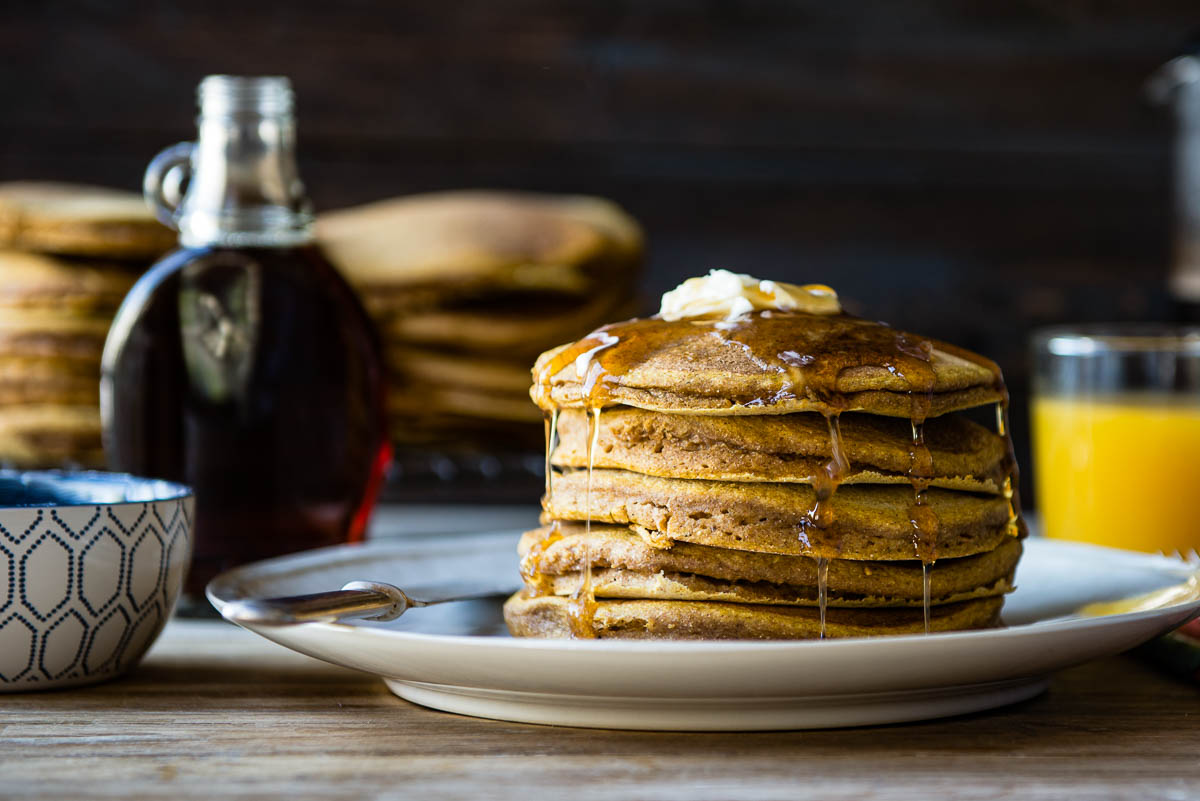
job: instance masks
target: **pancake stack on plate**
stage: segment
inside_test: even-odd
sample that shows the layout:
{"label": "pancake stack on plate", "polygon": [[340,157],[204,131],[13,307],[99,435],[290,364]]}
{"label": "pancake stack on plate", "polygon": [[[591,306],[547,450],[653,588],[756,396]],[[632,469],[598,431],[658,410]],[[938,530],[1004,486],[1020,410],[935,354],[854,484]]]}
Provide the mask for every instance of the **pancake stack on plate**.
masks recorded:
{"label": "pancake stack on plate", "polygon": [[[604,326],[583,339],[547,352],[536,361],[533,395],[557,431],[548,449],[544,524],[519,542],[525,587],[505,604],[506,621],[516,636],[659,638],[800,638],[862,636],[970,629],[995,625],[1021,551],[1022,526],[1012,496],[1015,467],[1003,422],[1006,393],[995,363],[951,346],[843,314],[827,287],[794,287],[718,271],[666,295],[660,316]],[[993,427],[974,422],[962,410],[995,406]]]}
{"label": "pancake stack on plate", "polygon": [[332,260],[358,290],[380,330],[392,377],[389,399],[393,438],[399,446],[480,446],[487,448],[536,447],[542,433],[541,414],[528,403],[528,364],[543,350],[629,312],[642,249],[642,236],[636,223],[613,204],[598,198],[481,191],[460,191],[411,196],[322,215],[317,224],[318,240]]}
{"label": "pancake stack on plate", "polygon": [[0,185],[0,463],[22,467],[99,466],[103,465],[98,398],[101,352],[113,314],[140,271],[174,243],[175,234],[154,220],[139,195],[101,188],[53,183],[17,182]]}

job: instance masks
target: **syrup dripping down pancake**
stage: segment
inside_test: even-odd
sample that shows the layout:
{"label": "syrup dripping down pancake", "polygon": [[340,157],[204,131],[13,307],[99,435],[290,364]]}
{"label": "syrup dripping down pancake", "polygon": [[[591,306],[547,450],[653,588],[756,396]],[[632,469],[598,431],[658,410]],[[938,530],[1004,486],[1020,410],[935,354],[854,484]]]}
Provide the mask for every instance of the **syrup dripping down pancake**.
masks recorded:
{"label": "syrup dripping down pancake", "polygon": [[[829,608],[823,622],[816,608],[702,601],[640,600],[597,600],[591,622],[597,639],[815,639],[821,636],[832,638],[917,634],[927,631],[921,608]],[[512,595],[504,605],[505,621],[514,637],[570,638],[575,625],[570,608],[570,599],[557,596],[532,596],[525,590]],[[989,628],[997,624],[1003,599],[997,596],[932,607],[928,630],[934,632]]]}
{"label": "syrup dripping down pancake", "polygon": [[[730,417],[670,414],[616,406],[602,415],[595,463],[597,467],[622,469],[653,476],[751,482],[792,482],[811,483],[833,456],[826,419],[815,413]],[[923,433],[932,458],[928,480],[930,486],[999,494],[1010,468],[1005,438],[958,416],[928,420]],[[841,443],[850,467],[841,478],[841,484],[908,484],[912,457],[911,428],[905,420],[847,413],[840,418]],[[585,468],[588,423],[582,410],[569,408],[561,413],[558,425],[559,444],[551,459],[556,467]]]}
{"label": "syrup dripping down pancake", "polygon": [[[663,298],[659,316],[604,325],[580,340],[544,353],[534,366],[531,397],[547,413],[545,528],[526,534],[521,544],[525,589],[506,602],[506,620],[516,636],[680,638],[773,638],[867,636],[968,629],[995,625],[1021,551],[1023,529],[1011,489],[1016,469],[1003,416],[1007,396],[999,369],[992,361],[956,347],[841,313],[835,291],[822,285],[790,285],[720,270],[686,281]],[[997,405],[997,432],[947,414],[985,404]]]}
{"label": "syrup dripping down pancake", "polygon": [[[818,600],[816,560],[808,557],[727,550],[679,542],[666,549],[653,547],[627,528],[593,525],[588,533],[580,524],[558,523],[525,533],[518,547],[527,584],[548,594],[569,595],[576,589],[585,559],[593,565],[593,585],[596,598],[634,598],[668,600],[703,600],[813,606]],[[828,574],[829,607],[872,607],[921,606],[924,592],[922,567],[918,560],[891,562],[830,559]],[[933,605],[1004,594],[1012,589],[1012,575],[1022,550],[1021,541],[1010,538],[994,550],[973,556],[940,560],[930,573]]]}
{"label": "syrup dripping down pancake", "polygon": [[[915,558],[911,514],[912,488],[899,485],[852,485],[839,488],[830,500],[834,523],[825,531],[813,526],[810,514],[818,497],[812,486],[800,484],[733,482],[650,477],[623,470],[594,469],[591,484],[591,518],[595,522],[630,526],[652,542],[680,541],[729,549],[785,554],[821,555],[860,560],[907,560]],[[924,500],[940,521],[933,553],[936,559],[966,556],[992,550],[1009,537],[1009,509],[1005,498],[930,488]],[[587,471],[575,471],[554,476],[551,495],[542,502],[548,519],[580,521],[587,520]]]}
{"label": "syrup dripping down pancake", "polygon": [[[695,574],[663,572],[654,573],[593,567],[591,582],[593,596],[598,599],[658,600],[724,602],[769,605],[813,607],[820,605],[820,589],[817,580],[812,585],[778,584],[764,582],[722,581]],[[923,608],[923,597],[901,598],[876,594],[842,593],[827,584],[825,602],[828,609],[841,608]],[[958,592],[941,594],[931,591],[930,608],[967,600],[1004,595],[1014,588],[1009,576]],[[563,597],[572,596],[577,590],[583,573],[568,573],[548,577],[549,594]],[[916,568],[917,582],[921,581],[920,565]]]}
{"label": "syrup dripping down pancake", "polygon": [[957,348],[851,316],[759,311],[732,320],[708,318],[670,321],[652,317],[604,326],[583,339],[543,354],[535,364],[533,398],[544,409],[627,405],[657,411],[717,414],[782,414],[801,411],[832,413],[856,411],[921,420],[948,412],[1002,400],[1005,395],[998,368],[990,360]]}

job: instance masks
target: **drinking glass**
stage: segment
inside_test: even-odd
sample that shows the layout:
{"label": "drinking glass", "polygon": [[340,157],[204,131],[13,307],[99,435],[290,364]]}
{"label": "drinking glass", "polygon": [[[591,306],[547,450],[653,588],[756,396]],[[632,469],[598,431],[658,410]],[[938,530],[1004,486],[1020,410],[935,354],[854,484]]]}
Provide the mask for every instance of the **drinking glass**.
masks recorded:
{"label": "drinking glass", "polygon": [[1200,328],[1106,325],[1042,330],[1033,337],[1034,375],[1032,404],[1035,504],[1046,536],[1143,551],[1186,554],[1200,548]]}

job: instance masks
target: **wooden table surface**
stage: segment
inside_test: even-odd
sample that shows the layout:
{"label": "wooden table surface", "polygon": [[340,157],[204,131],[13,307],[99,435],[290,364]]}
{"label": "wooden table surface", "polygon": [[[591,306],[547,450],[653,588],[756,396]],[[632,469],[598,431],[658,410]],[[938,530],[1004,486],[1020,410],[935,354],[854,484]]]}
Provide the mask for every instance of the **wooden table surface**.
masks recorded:
{"label": "wooden table surface", "polygon": [[556,728],[478,720],[419,708],[392,696],[376,678],[308,659],[222,622],[173,621],[140,668],[126,678],[92,688],[0,696],[0,798],[133,798],[210,799],[261,796],[301,799],[643,799],[901,799],[1200,798],[1200,708],[1197,687],[1160,675],[1129,656],[1108,659],[1061,673],[1047,694],[1009,709],[927,723],[837,731],[718,734],[649,733]]}

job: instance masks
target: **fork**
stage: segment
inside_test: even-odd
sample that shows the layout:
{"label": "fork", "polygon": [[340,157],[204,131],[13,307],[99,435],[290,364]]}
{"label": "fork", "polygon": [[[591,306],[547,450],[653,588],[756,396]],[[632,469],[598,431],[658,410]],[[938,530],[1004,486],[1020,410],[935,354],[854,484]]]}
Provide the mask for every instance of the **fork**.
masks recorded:
{"label": "fork", "polygon": [[220,611],[224,618],[238,624],[281,626],[312,622],[333,622],[355,618],[376,621],[393,621],[410,609],[454,602],[489,599],[509,595],[517,589],[513,586],[445,585],[430,589],[434,597],[418,598],[389,583],[370,581],[350,581],[339,590],[283,597],[242,599],[227,603]]}

